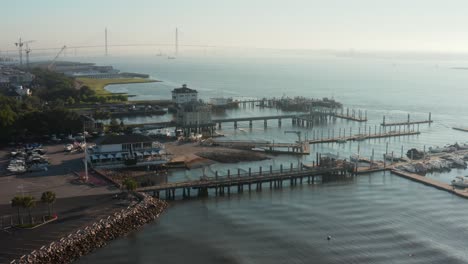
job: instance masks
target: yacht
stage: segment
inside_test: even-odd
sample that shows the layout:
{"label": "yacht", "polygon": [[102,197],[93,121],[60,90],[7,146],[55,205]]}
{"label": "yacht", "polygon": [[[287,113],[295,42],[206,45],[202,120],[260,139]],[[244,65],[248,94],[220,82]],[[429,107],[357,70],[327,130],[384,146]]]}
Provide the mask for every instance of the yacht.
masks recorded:
{"label": "yacht", "polygon": [[468,176],[457,176],[453,181],[452,179],[452,184],[453,186],[465,188],[468,187]]}

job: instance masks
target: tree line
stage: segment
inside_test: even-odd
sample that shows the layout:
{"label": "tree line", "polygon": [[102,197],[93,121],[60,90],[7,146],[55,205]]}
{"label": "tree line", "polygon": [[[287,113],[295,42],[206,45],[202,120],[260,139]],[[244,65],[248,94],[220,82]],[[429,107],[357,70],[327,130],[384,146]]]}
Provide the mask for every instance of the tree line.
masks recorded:
{"label": "tree line", "polygon": [[126,100],[126,97],[122,95],[104,96],[98,96],[93,90],[86,86],[77,89],[73,78],[68,77],[62,74],[42,69],[36,68],[30,71],[36,76],[31,85],[33,92],[32,96],[24,97],[20,102],[14,98],[0,95],[0,143],[5,143],[13,141],[22,141],[35,140],[46,135],[57,134],[71,134],[83,131],[83,126],[78,114],[67,108],[78,103],[89,103],[106,102],[110,100]]}
{"label": "tree line", "polygon": [[[31,210],[36,207],[37,203],[36,198],[30,195],[25,196],[15,196],[11,201],[11,206],[17,209],[18,224],[23,224],[22,221],[21,209],[26,209],[30,220],[30,224],[34,224],[34,220],[31,214]],[[52,217],[52,207],[56,200],[56,193],[49,191],[47,191],[42,193],[40,201],[48,205],[48,218],[51,219]]]}

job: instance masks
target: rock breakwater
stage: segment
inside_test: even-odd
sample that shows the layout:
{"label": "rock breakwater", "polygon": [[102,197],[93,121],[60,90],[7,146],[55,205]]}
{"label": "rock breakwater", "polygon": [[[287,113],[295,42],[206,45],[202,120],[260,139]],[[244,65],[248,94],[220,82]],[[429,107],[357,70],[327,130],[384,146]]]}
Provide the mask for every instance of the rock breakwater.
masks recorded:
{"label": "rock breakwater", "polygon": [[21,257],[20,259],[12,261],[11,263],[70,263],[98,248],[105,246],[109,241],[125,235],[130,232],[137,229],[159,217],[159,216],[168,205],[165,201],[155,199],[145,194],[139,193],[134,194],[139,198],[139,202],[96,222],[61,239]]}

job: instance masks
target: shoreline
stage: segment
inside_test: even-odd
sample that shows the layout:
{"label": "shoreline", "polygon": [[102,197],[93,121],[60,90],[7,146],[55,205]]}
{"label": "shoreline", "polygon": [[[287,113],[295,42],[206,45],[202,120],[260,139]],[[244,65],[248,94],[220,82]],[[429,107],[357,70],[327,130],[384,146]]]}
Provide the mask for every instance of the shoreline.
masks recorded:
{"label": "shoreline", "polygon": [[133,231],[137,230],[146,224],[151,222],[158,218],[168,206],[167,202],[162,200],[156,199],[146,194],[134,192],[134,194],[139,201],[137,204],[129,206],[121,211],[109,215],[105,218],[100,219],[89,225],[57,240],[15,260],[9,263],[69,263],[78,260],[80,257],[88,254],[99,248],[103,247],[113,240],[124,236]]}
{"label": "shoreline", "polygon": [[[80,86],[87,86],[96,92],[97,95],[102,96],[108,96],[120,94],[122,95],[122,93],[113,93],[105,89],[108,86],[118,84],[130,84],[143,83],[147,83],[162,82],[159,80],[155,80],[147,78],[107,78],[99,79],[79,77],[75,80],[82,85]],[[125,93],[124,95],[128,97]]]}

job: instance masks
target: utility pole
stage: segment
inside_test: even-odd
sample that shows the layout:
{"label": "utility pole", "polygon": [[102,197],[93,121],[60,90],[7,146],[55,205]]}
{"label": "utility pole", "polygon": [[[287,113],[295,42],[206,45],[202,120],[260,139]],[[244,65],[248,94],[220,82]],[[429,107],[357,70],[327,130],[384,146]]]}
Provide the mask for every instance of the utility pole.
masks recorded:
{"label": "utility pole", "polygon": [[105,28],[105,56],[108,56],[108,43],[107,32],[107,28]]}

